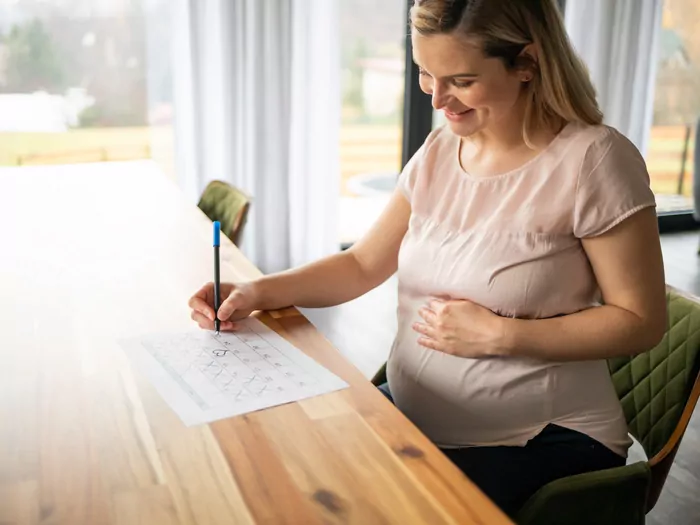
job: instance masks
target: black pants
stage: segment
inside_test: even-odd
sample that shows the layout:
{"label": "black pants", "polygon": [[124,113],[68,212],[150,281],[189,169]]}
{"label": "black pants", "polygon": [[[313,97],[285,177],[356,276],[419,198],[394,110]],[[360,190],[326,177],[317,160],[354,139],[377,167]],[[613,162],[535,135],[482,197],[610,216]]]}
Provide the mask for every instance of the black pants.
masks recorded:
{"label": "black pants", "polygon": [[[577,474],[621,466],[625,464],[625,459],[585,434],[553,424],[549,424],[524,446],[508,446],[474,447],[451,449],[442,449],[443,453],[496,504],[507,514],[513,517],[529,498],[543,486],[554,480]],[[393,402],[387,383],[378,387],[386,397]]]}

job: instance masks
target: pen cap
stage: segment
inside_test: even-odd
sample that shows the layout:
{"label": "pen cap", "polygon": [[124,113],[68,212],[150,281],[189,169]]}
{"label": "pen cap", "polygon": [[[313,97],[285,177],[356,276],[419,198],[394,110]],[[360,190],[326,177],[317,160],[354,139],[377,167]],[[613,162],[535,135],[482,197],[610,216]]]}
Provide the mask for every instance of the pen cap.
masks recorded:
{"label": "pen cap", "polygon": [[213,246],[220,246],[220,222],[218,221],[214,221],[213,224]]}

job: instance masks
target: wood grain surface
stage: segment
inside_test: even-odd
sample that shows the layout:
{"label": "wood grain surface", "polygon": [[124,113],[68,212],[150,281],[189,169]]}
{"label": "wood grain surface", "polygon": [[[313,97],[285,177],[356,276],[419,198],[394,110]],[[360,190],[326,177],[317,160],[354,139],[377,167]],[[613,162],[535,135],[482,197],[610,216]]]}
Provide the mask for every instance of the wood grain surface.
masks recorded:
{"label": "wood grain surface", "polygon": [[[211,222],[148,162],[0,169],[0,289],[2,293],[0,329],[0,524],[132,525],[249,524],[502,524],[511,523],[485,496],[294,309],[258,315],[262,321],[351,385],[349,389],[204,425],[186,427],[140,373],[131,366],[117,341],[154,332],[179,332],[194,329],[186,299],[212,275]],[[253,278],[260,273],[230,242],[222,246],[222,279],[235,281]]]}

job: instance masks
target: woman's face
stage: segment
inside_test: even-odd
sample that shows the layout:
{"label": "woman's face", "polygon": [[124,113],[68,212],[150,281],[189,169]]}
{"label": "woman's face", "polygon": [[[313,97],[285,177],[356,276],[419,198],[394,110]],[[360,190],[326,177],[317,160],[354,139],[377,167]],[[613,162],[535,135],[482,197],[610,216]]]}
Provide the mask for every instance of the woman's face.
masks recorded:
{"label": "woman's face", "polygon": [[523,83],[532,78],[528,71],[508,71],[501,59],[486,57],[476,42],[472,42],[449,35],[422,36],[414,32],[412,38],[414,59],[420,69],[420,86],[424,92],[431,95],[433,108],[444,112],[452,131],[457,135],[466,137],[485,130],[496,130],[508,125],[519,126],[522,118],[520,108]]}

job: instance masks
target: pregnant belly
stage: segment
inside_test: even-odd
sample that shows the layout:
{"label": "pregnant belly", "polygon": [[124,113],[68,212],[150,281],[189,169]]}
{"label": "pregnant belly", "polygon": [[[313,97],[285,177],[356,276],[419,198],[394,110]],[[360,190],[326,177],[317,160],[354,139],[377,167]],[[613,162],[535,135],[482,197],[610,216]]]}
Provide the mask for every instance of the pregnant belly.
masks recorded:
{"label": "pregnant belly", "polygon": [[396,348],[389,359],[388,372],[391,391],[398,408],[429,437],[438,444],[451,445],[483,444],[518,440],[518,436],[547,423],[552,417],[552,394],[550,386],[550,364],[530,360],[501,358],[471,359],[460,358],[416,346]]}

